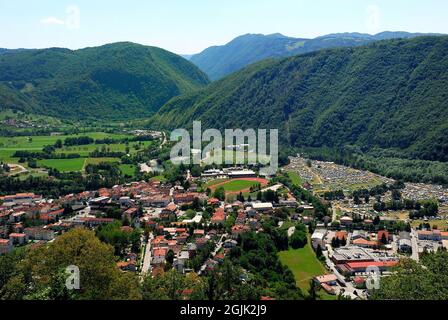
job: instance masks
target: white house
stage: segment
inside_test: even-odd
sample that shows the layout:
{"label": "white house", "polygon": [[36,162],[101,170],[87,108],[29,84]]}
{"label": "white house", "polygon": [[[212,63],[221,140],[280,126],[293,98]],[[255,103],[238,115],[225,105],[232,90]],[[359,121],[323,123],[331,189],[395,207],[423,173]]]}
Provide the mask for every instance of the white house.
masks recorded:
{"label": "white house", "polygon": [[325,230],[316,230],[313,234],[311,238],[312,242],[312,245],[315,251],[320,245],[321,249],[325,249],[325,238],[327,234],[327,231]]}

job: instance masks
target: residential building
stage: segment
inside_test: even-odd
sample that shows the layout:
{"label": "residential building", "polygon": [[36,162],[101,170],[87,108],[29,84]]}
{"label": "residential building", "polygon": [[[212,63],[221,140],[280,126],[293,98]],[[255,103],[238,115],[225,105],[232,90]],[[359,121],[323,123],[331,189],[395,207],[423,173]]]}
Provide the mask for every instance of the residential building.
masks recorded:
{"label": "residential building", "polygon": [[9,236],[9,238],[11,241],[13,245],[18,244],[18,245],[22,245],[26,243],[28,241],[28,237],[26,234],[22,233],[11,233]]}
{"label": "residential building", "polygon": [[30,228],[25,228],[24,232],[30,240],[39,240],[50,241],[54,239],[55,238],[55,234],[53,230],[48,229],[40,227],[34,227]]}
{"label": "residential building", "polygon": [[412,248],[411,235],[409,232],[401,232],[399,233],[398,250],[401,252],[406,253],[410,253],[412,252]]}
{"label": "residential building", "polygon": [[325,249],[325,239],[327,232],[326,230],[316,230],[311,237],[312,243],[312,245],[315,251],[320,245],[321,249]]}
{"label": "residential building", "polygon": [[13,248],[13,245],[11,241],[7,239],[0,239],[0,255],[5,254],[12,252]]}

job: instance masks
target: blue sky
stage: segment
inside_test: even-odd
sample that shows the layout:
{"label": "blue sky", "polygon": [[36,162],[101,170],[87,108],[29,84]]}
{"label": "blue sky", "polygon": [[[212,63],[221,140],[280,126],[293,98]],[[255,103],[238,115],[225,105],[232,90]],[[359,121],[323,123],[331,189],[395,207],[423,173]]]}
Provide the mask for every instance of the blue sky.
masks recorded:
{"label": "blue sky", "polygon": [[0,47],[9,48],[29,48],[66,47],[74,49],[120,41],[131,41],[143,44],[158,46],[177,53],[197,53],[210,46],[224,44],[239,35],[250,33],[270,34],[279,32],[289,36],[300,37],[311,37],[338,32],[352,32],[375,33],[386,30],[399,31],[448,33],[448,1],[443,0],[256,0],[63,0],[0,0]]}

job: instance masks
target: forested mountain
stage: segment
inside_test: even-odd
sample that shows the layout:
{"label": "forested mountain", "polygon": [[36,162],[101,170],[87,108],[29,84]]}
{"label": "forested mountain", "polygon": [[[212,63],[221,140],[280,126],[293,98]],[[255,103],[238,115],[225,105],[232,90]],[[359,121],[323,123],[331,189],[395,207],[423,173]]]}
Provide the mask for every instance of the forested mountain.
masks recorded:
{"label": "forested mountain", "polygon": [[73,51],[66,49],[55,48],[39,50],[21,50],[0,55],[0,109],[15,109],[38,114],[43,114],[65,118],[83,119],[88,118],[117,119],[149,116],[155,112],[172,97],[200,88],[208,84],[208,77],[191,63],[180,57],[162,49],[130,43],[116,43],[103,46]]}
{"label": "forested mountain", "polygon": [[198,54],[192,56],[189,60],[195,64],[209,76],[211,80],[216,80],[241,69],[253,63],[270,58],[282,58],[315,51],[326,48],[341,47],[351,47],[363,45],[374,41],[399,38],[411,38],[423,35],[424,34],[401,32],[385,32],[375,35],[364,34],[358,33],[350,33],[332,34],[312,39],[304,39],[287,37],[281,34],[264,35],[260,34],[249,34],[241,36],[233,40],[229,43],[223,46],[217,46],[211,47]]}
{"label": "forested mountain", "polygon": [[365,152],[377,149],[386,150],[391,154],[430,160],[448,161],[448,36],[380,41],[363,47],[329,49],[280,60],[268,60],[250,66],[219,81],[200,91],[172,99],[151,120],[151,125],[172,128],[191,127],[193,120],[201,120],[204,127],[221,129],[228,128],[279,128],[282,146],[321,148],[325,147],[336,148],[351,145]]}

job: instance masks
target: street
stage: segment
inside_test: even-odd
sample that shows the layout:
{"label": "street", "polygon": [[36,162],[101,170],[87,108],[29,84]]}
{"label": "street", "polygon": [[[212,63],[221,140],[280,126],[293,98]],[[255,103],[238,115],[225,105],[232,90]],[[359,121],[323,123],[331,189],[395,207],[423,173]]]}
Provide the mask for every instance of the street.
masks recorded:
{"label": "street", "polygon": [[413,229],[411,232],[411,238],[412,250],[412,254],[411,258],[417,262],[419,262],[418,244],[418,236],[416,230]]}
{"label": "street", "polygon": [[[223,234],[225,235],[222,235],[218,243],[217,244],[215,249],[211,255],[212,257],[210,258],[214,258],[221,249],[223,245],[223,240],[225,236],[227,239],[228,234]],[[206,268],[206,264],[204,262],[204,264],[200,269],[198,273],[199,276],[204,272]]]}
{"label": "street", "polygon": [[349,282],[345,281],[345,277],[339,273],[339,272],[336,268],[335,264],[331,260],[329,256],[329,252],[324,250],[323,254],[326,260],[326,265],[330,270],[331,272],[337,276],[338,280],[343,286],[338,288],[340,290],[336,293],[339,294],[343,289],[343,292],[347,294],[352,298],[356,297],[365,298],[361,290],[356,289],[351,282]]}
{"label": "street", "polygon": [[152,254],[151,247],[151,243],[154,238],[154,237],[153,233],[150,233],[146,247],[145,253],[144,253],[142,270],[141,271],[142,275],[143,275],[147,274],[150,270],[151,266]]}

